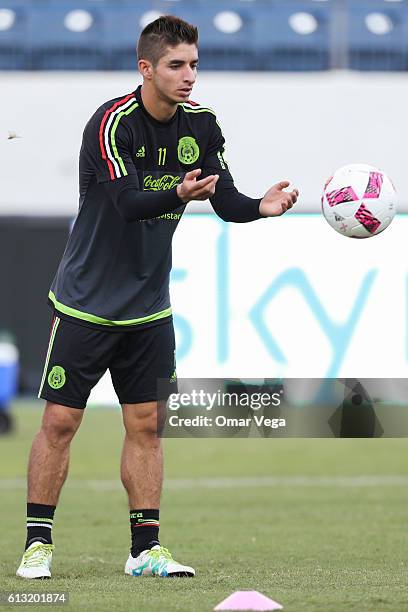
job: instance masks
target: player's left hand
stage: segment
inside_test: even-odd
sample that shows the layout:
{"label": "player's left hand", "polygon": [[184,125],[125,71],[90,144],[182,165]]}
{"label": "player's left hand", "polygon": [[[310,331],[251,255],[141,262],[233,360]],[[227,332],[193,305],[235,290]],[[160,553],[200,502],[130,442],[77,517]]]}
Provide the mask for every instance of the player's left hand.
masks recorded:
{"label": "player's left hand", "polygon": [[287,181],[281,181],[270,188],[266,193],[262,200],[261,200],[259,209],[260,213],[263,217],[270,217],[279,216],[283,214],[295,204],[299,195],[298,189],[296,188],[289,192],[283,191],[291,184]]}

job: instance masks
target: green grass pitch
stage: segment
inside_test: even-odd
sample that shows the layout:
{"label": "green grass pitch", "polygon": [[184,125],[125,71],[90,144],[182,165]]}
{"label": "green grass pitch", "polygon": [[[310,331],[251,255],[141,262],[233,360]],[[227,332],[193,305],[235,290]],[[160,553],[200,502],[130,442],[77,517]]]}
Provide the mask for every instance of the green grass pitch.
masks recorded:
{"label": "green grass pitch", "polygon": [[283,604],[285,612],[403,612],[408,610],[408,477],[408,440],[229,439],[165,440],[166,476],[161,515],[161,540],[173,553],[175,558],[196,568],[197,576],[193,579],[133,578],[122,574],[130,543],[127,502],[119,483],[120,446],[123,432],[119,410],[89,409],[72,447],[71,471],[54,520],[53,581],[23,581],[14,577],[25,539],[25,469],[30,443],[41,419],[42,401],[15,405],[16,434],[0,439],[1,590],[69,591],[71,610],[164,611],[210,611],[234,590],[257,590]]}

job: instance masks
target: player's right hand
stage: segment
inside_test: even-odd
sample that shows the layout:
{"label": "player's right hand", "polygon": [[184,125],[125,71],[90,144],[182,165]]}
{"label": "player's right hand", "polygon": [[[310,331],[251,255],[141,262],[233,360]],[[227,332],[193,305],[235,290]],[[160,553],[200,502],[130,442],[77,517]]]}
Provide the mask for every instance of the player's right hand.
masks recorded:
{"label": "player's right hand", "polygon": [[200,180],[197,179],[201,173],[201,169],[197,169],[187,172],[182,183],[177,186],[177,193],[179,197],[185,204],[192,200],[205,200],[214,195],[216,184],[219,178],[219,175],[212,175]]}
{"label": "player's right hand", "polygon": [[291,184],[287,181],[281,181],[270,188],[266,193],[263,199],[261,200],[259,209],[261,216],[268,217],[279,216],[283,214],[295,204],[299,195],[298,189],[296,188],[289,192],[283,191]]}

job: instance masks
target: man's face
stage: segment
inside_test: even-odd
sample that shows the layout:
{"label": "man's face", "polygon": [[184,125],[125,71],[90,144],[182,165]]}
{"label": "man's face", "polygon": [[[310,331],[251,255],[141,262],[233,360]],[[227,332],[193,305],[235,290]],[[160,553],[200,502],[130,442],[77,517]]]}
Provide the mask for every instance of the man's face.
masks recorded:
{"label": "man's face", "polygon": [[152,82],[156,90],[157,95],[164,101],[175,104],[188,100],[192,89],[196,79],[198,59],[198,51],[196,46],[182,43],[174,47],[168,47],[165,54],[161,57],[156,66],[152,68]]}

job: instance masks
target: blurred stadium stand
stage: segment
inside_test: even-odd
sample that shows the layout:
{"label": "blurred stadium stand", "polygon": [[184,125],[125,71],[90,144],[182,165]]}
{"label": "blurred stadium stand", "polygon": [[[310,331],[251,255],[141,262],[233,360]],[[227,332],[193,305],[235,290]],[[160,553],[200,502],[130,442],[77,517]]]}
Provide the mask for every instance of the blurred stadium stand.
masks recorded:
{"label": "blurred stadium stand", "polygon": [[358,70],[408,70],[408,0],[75,0],[0,0],[0,70],[130,70],[136,68],[135,43],[143,27],[160,14],[172,13],[198,25],[200,30],[200,67],[205,70],[270,70],[281,71],[326,70],[332,68],[350,68]]}
{"label": "blurred stadium stand", "polygon": [[348,24],[348,32],[349,64],[350,68],[358,70],[386,70],[399,71],[408,69],[408,2],[404,0],[395,1],[373,0],[366,2],[349,0],[350,10]]}

